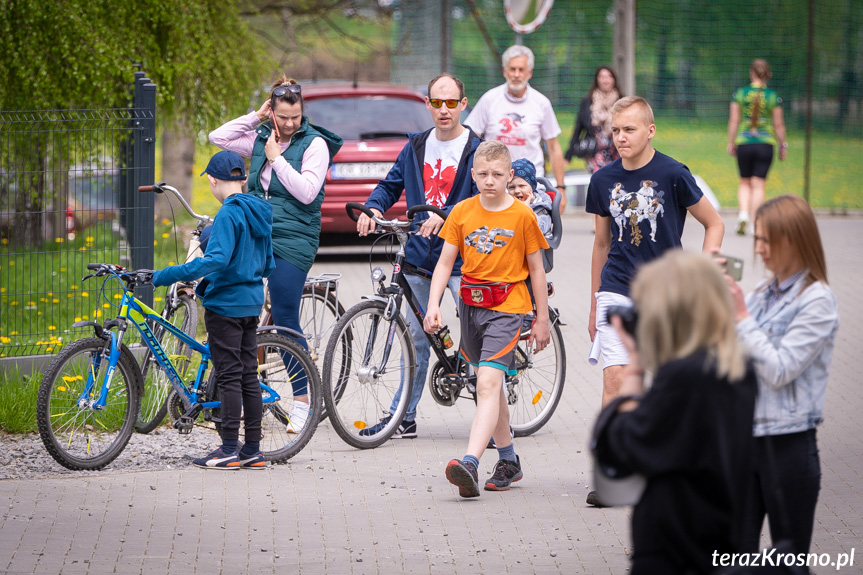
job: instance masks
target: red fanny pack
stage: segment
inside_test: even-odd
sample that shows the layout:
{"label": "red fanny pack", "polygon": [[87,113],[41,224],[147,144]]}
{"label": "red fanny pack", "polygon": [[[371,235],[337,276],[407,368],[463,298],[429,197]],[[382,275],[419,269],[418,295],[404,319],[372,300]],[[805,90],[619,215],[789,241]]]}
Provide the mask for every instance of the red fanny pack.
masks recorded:
{"label": "red fanny pack", "polygon": [[497,282],[482,282],[463,275],[461,280],[460,291],[460,296],[465,303],[472,306],[488,308],[497,306],[501,304],[505,301],[512,290],[515,284],[511,283]]}

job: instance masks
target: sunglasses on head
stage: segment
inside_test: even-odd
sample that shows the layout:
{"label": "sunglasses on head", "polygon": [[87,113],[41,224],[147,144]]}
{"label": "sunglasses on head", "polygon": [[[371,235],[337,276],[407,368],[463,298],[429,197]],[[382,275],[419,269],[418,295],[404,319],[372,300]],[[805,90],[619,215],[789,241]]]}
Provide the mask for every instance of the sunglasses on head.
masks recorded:
{"label": "sunglasses on head", "polygon": [[301,94],[301,85],[297,84],[288,84],[279,86],[273,89],[272,95],[275,97],[282,97],[288,92],[296,94]]}
{"label": "sunglasses on head", "polygon": [[439,108],[445,103],[447,108],[452,109],[456,108],[459,105],[460,101],[459,99],[429,99],[430,104],[434,108]]}

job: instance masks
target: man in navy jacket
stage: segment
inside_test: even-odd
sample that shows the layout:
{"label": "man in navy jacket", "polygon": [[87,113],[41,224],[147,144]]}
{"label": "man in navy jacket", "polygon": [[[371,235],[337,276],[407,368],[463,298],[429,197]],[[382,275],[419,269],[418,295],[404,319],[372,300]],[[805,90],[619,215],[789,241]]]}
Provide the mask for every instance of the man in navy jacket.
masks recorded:
{"label": "man in navy jacket", "polygon": [[[386,178],[381,180],[364,204],[379,217],[398,201],[404,190],[408,208],[418,205],[433,205],[448,213],[455,204],[479,192],[471,176],[474,152],[481,140],[471,129],[460,124],[460,115],[467,104],[463,82],[446,72],[429,82],[426,103],[435,127],[425,132],[408,134],[409,139]],[[406,274],[407,281],[425,310],[428,303],[431,273],[437,263],[444,242],[437,235],[445,220],[429,212],[419,229],[420,234],[410,236],[406,249],[406,262],[420,269],[420,275]],[[422,327],[411,314],[406,314],[417,354],[417,368],[407,412],[393,438],[416,438],[416,410],[425,384],[430,352],[430,348]],[[375,229],[375,222],[364,214],[359,217],[357,228],[360,235],[366,235]],[[461,262],[460,258],[453,269],[449,284],[453,298],[457,299]],[[378,433],[390,421],[391,415],[382,419],[380,423],[360,432],[367,435]],[[395,395],[389,414],[394,413],[402,392],[401,387]]]}

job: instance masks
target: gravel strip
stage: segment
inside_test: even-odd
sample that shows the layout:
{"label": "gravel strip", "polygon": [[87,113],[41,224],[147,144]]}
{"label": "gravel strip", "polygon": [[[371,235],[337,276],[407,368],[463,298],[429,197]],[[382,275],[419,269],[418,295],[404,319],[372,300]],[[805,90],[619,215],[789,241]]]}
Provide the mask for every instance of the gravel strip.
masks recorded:
{"label": "gravel strip", "polygon": [[182,435],[169,427],[162,427],[146,435],[134,433],[125,449],[112,463],[99,471],[75,471],[67,469],[55,461],[46,450],[38,434],[15,435],[11,434],[0,435],[0,479],[17,479],[75,477],[170,469],[189,466],[192,459],[205,455],[220,445],[219,437],[214,430],[199,427],[195,427],[190,435]]}

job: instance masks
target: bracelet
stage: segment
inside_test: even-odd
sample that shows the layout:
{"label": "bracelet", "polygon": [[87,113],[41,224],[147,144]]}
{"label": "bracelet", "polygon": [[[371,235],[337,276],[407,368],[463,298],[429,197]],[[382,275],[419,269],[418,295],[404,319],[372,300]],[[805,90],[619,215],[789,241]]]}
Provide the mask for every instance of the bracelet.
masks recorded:
{"label": "bracelet", "polygon": [[789,149],[788,148],[788,146],[787,141],[786,143],[782,143],[780,146],[780,149],[785,150]]}
{"label": "bracelet", "polygon": [[565,186],[563,185],[556,185],[555,187],[556,189],[560,189],[565,190]]}

